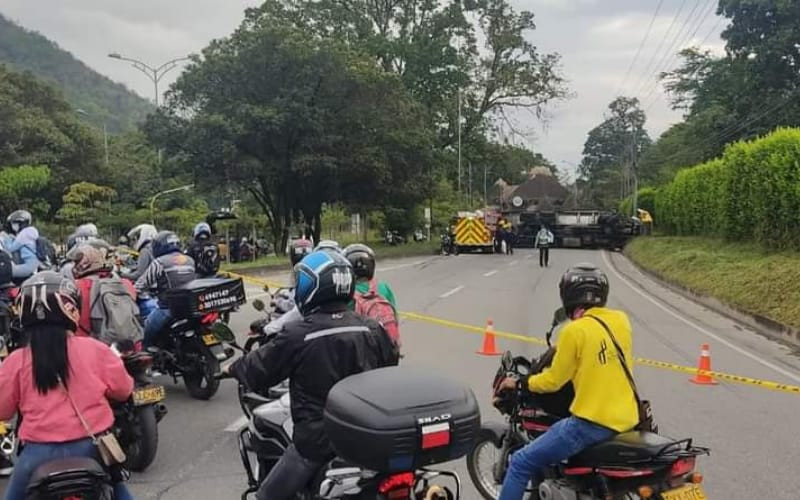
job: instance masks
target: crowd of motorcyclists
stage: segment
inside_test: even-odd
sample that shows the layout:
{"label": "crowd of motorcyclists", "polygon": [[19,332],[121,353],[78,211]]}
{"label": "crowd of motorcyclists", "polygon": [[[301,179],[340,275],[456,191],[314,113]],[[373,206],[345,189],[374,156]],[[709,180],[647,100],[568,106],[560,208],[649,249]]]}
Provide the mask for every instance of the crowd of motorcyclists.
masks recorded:
{"label": "crowd of motorcyclists", "polygon": [[[0,238],[8,262],[6,282],[19,285],[16,306],[25,341],[0,364],[0,420],[17,418],[20,447],[5,499],[21,500],[36,468],[54,458],[67,456],[98,457],[98,437],[109,434],[113,419],[108,401],[128,399],[134,386],[117,352],[121,349],[153,348],[172,317],[165,299],[167,292],[201,277],[216,277],[221,259],[208,223],[198,223],[187,248],[173,231],[159,231],[151,224],[141,224],[126,234],[127,252],[137,257],[130,267],[123,266],[122,244],[112,246],[100,238],[97,227],[90,223],[80,225],[68,239],[66,260],[55,267],[29,213],[23,210],[12,213]],[[335,241],[325,240],[315,245],[301,237],[291,242],[288,253],[293,273],[292,286],[273,295],[271,306],[276,315],[251,323],[251,330],[265,333],[270,341],[220,369],[249,388],[268,389],[288,379],[294,425],[293,443],[262,483],[256,497],[261,500],[292,499],[334,454],[322,425],[326,395],[336,383],[350,375],[399,363],[401,346],[394,293],[387,283],[376,280],[375,252],[360,243],[341,248]],[[562,330],[551,366],[526,380],[507,378],[496,391],[556,392],[570,382],[576,388],[570,416],[552,427],[546,434],[520,449],[511,458],[500,499],[521,499],[531,479],[536,484],[544,467],[640,424],[636,396],[630,389],[626,373],[632,359],[630,323],[625,313],[605,308],[609,291],[608,278],[592,265],[580,265],[568,270],[560,282],[561,301],[571,322]],[[91,298],[97,296],[96,285],[130,297],[114,303],[119,316],[98,319]],[[115,498],[133,498],[124,485],[125,472],[113,473]],[[125,326],[125,322],[136,313],[144,324]],[[542,247],[550,246],[552,235],[541,234]],[[12,470],[8,463],[0,463],[0,469]],[[546,253],[539,265],[547,265]]]}

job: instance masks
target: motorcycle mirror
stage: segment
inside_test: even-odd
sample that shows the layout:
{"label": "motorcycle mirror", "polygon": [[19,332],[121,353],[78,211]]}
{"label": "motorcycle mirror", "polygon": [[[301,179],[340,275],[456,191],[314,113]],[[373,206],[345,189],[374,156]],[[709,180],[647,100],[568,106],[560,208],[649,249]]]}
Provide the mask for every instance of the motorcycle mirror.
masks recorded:
{"label": "motorcycle mirror", "polygon": [[501,359],[501,367],[502,365],[507,372],[513,365],[513,359],[511,351],[505,351]]}
{"label": "motorcycle mirror", "polygon": [[221,341],[229,343],[235,343],[236,339],[232,331],[223,323],[215,323],[212,327],[213,334]]}
{"label": "motorcycle mirror", "polygon": [[561,323],[567,321],[568,318],[565,310],[563,307],[558,309],[554,312],[553,321],[552,326],[556,326]]}
{"label": "motorcycle mirror", "polygon": [[266,307],[265,303],[261,300],[260,299],[256,299],[252,302],[252,306],[258,311],[264,311]]}

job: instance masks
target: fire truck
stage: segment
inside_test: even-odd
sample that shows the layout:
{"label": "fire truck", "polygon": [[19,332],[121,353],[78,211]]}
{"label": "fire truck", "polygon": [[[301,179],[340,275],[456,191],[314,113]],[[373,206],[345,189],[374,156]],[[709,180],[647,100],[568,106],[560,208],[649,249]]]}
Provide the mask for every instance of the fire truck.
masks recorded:
{"label": "fire truck", "polygon": [[479,211],[469,212],[465,211],[459,212],[454,225],[454,244],[458,252],[472,252],[493,253],[495,248],[494,239],[497,223],[500,218],[500,212],[477,210]]}

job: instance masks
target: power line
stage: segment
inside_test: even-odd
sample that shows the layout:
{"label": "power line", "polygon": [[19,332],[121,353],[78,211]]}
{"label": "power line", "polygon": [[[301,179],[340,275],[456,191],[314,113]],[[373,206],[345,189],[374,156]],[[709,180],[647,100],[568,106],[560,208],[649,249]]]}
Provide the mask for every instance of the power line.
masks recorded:
{"label": "power line", "polygon": [[651,68],[653,63],[660,52],[666,40],[671,32],[673,27],[677,21],[683,9],[686,4],[687,0],[683,0],[678,10],[672,20],[666,32],[662,38],[658,46],[651,57],[650,60],[644,70],[643,77],[638,79],[633,88],[637,88],[641,83],[642,78],[647,79],[645,78]]}
{"label": "power line", "polygon": [[620,94],[620,92],[624,87],[642,51],[645,44],[648,39],[655,21],[656,20],[662,6],[664,0],[659,0],[659,2],[652,17],[646,32],[628,69],[622,81],[619,85],[615,93],[615,97]]}
{"label": "power line", "polygon": [[[659,73],[664,64],[672,55],[674,49],[679,40],[682,40],[684,29],[688,27],[691,19],[703,0],[696,0],[695,5],[689,13],[671,42],[670,46],[666,50],[657,64],[656,64],[654,72],[645,74],[640,86],[637,89],[636,94],[642,94],[651,84],[651,78]],[[714,0],[706,0],[706,2],[712,1]]]}
{"label": "power line", "polygon": [[[678,47],[682,47],[692,40],[708,18],[711,13],[715,11],[715,4],[713,0],[709,0],[707,4],[708,8],[700,20],[695,26],[693,31],[686,37],[684,39]],[[646,111],[648,110],[657,102],[660,93],[656,93],[660,84],[660,78],[653,86],[648,93],[643,99],[643,101],[650,99],[649,105],[646,107]],[[680,56],[680,51],[679,51],[672,54],[672,56],[660,70],[661,71],[667,70],[675,64]],[[655,92],[656,94],[651,100],[650,98]]]}

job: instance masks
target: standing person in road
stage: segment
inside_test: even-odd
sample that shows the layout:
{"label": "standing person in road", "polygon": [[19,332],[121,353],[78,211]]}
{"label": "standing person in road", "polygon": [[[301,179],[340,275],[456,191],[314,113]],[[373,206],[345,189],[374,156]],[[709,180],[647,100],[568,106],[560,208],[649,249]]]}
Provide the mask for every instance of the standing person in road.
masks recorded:
{"label": "standing person in road", "polygon": [[156,343],[158,334],[168,325],[172,318],[166,299],[166,293],[169,289],[179,287],[195,279],[195,264],[192,258],[182,253],[180,238],[172,231],[161,231],[155,237],[152,244],[152,250],[154,259],[146,271],[135,283],[135,289],[137,294],[153,292],[157,297],[157,308],[150,312],[145,321],[143,346],[148,347]]}
{"label": "standing person in road", "polygon": [[[0,367],[0,419],[8,419],[18,412],[22,416],[19,437],[24,444],[6,491],[5,500],[22,500],[26,498],[26,488],[33,472],[41,465],[51,460],[74,456],[99,458],[96,447],[78,416],[79,412],[93,434],[103,434],[112,427],[114,416],[107,398],[123,402],[132,394],[133,383],[120,358],[107,346],[92,338],[74,336],[80,314],[80,296],[74,283],[55,272],[44,271],[24,282],[18,300],[21,324],[30,337],[29,346],[14,350]],[[114,485],[115,499],[126,500],[133,498],[121,482]]]}
{"label": "standing person in road", "polygon": [[305,320],[288,324],[271,342],[226,366],[223,371],[232,375],[250,389],[261,392],[288,378],[290,382],[291,415],[294,423],[293,444],[287,449],[261,485],[256,496],[258,500],[287,500],[295,497],[334,454],[323,426],[323,409],[329,390],[339,381],[348,376],[378,368],[397,364],[398,356],[386,333],[377,322],[348,311],[347,304],[353,297],[355,281],[351,264],[339,253],[317,250],[305,257],[295,268],[295,301]]}
{"label": "standing person in road", "polygon": [[535,240],[535,248],[539,248],[539,255],[540,267],[544,267],[549,266],[549,247],[554,241],[554,237],[545,224],[543,224],[537,234]]}
{"label": "standing person in road", "polygon": [[498,391],[519,389],[536,393],[554,393],[571,381],[575,390],[575,396],[570,407],[571,416],[557,422],[545,433],[513,454],[502,487],[499,500],[521,500],[530,481],[535,489],[542,480],[542,472],[547,466],[558,463],[597,443],[612,438],[615,434],[630,431],[639,423],[637,401],[622,363],[632,373],[633,365],[631,324],[625,312],[605,308],[610,287],[606,275],[592,264],[580,264],[567,270],[561,279],[559,287],[561,300],[570,322],[561,330],[551,366],[525,380],[510,377],[501,382]]}

